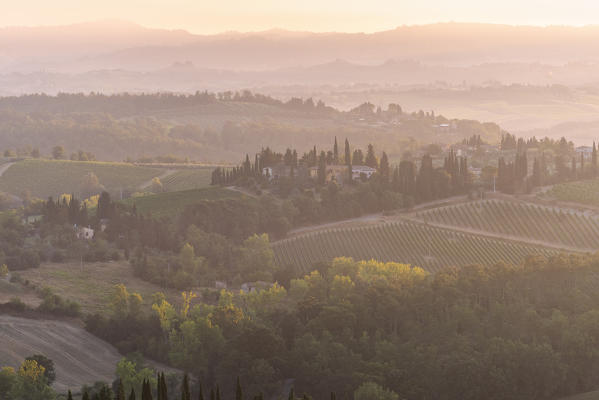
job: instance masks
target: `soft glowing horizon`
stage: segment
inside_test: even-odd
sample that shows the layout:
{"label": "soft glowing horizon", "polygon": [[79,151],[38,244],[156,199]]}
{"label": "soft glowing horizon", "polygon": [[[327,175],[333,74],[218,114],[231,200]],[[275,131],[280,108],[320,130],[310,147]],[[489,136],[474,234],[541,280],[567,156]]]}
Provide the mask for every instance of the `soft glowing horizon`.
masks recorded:
{"label": "soft glowing horizon", "polygon": [[236,0],[222,0],[217,3],[199,0],[106,0],[99,2],[92,0],[22,0],[4,6],[0,18],[0,26],[39,26],[66,25],[98,20],[115,19],[134,22],[147,27],[169,29],[184,29],[195,34],[210,34],[231,31],[251,32],[276,28],[320,32],[336,31],[345,32],[372,32],[393,29],[402,25],[416,25],[450,21],[542,26],[559,25],[583,26],[598,24],[599,3],[591,0],[572,0],[568,2],[535,0],[505,0],[499,3],[494,1],[456,0],[451,2],[440,0],[421,0],[417,4],[403,0],[373,0],[369,2],[350,0],[304,0],[300,2],[269,0],[240,1]]}

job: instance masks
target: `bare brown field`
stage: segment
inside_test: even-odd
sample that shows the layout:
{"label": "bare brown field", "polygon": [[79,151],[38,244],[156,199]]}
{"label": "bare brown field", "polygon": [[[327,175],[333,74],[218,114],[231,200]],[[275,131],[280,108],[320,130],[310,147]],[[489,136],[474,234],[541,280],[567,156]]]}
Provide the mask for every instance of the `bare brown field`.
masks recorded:
{"label": "bare brown field", "polygon": [[134,276],[132,269],[126,261],[114,262],[85,263],[82,268],[78,262],[60,263],[44,263],[39,268],[22,271],[21,276],[39,288],[48,287],[55,293],[67,299],[77,301],[81,306],[83,312],[87,313],[104,312],[108,309],[115,285],[122,283],[126,286],[129,292],[137,292],[142,296],[145,306],[149,308],[151,304],[151,295],[157,292],[163,292],[169,301],[179,304],[180,298],[180,292],[172,289],[166,289],[140,279]]}
{"label": "bare brown field", "polygon": [[116,364],[122,357],[114,347],[80,328],[63,321],[37,320],[0,315],[0,366],[9,366],[18,367],[25,357],[35,354],[43,354],[54,361],[56,373],[56,381],[53,386],[58,392],[64,392],[69,389],[76,391],[84,384],[91,384],[97,381],[113,382]]}

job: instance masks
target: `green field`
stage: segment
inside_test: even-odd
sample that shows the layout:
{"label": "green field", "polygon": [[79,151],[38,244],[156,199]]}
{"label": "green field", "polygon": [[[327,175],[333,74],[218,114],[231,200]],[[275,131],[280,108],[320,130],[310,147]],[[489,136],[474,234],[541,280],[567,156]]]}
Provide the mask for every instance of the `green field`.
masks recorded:
{"label": "green field", "polygon": [[556,246],[576,248],[583,250],[594,250],[599,248],[599,218],[570,210],[536,205],[529,203],[495,200],[484,200],[437,208],[414,214],[414,218],[423,222],[473,230],[528,240],[540,241]]}
{"label": "green field", "polygon": [[121,283],[125,285],[130,292],[136,292],[142,295],[144,305],[150,310],[152,299],[151,295],[157,292],[162,292],[166,294],[169,300],[178,303],[180,299],[180,291],[173,289],[167,289],[140,279],[134,276],[132,269],[127,261],[119,262],[95,263],[85,263],[82,268],[79,262],[59,263],[44,263],[39,268],[20,271],[22,277],[38,287],[49,287],[55,293],[65,298],[78,302],[81,306],[83,312],[98,313],[106,313],[109,309],[111,298],[114,292],[114,286]]}
{"label": "green field", "polygon": [[518,264],[525,256],[533,254],[547,255],[556,254],[557,250],[536,246],[527,245],[511,241],[494,239],[416,223],[403,221],[372,226],[366,226],[355,228],[342,228],[310,233],[276,242],[273,245],[277,265],[292,265],[306,272],[316,263],[329,261],[336,257],[345,256],[360,260],[374,259],[382,262],[395,261],[419,266],[430,272],[435,272],[447,266],[458,266],[472,264],[491,265],[499,261]]}
{"label": "green field", "polygon": [[591,179],[587,180],[563,183],[555,185],[544,194],[543,195],[562,201],[574,202],[594,206],[599,206],[599,179]]}
{"label": "green field", "polygon": [[187,190],[174,192],[169,192],[130,198],[124,201],[125,204],[131,205],[135,204],[138,212],[145,215],[150,214],[154,217],[174,217],[183,211],[186,206],[196,203],[202,200],[215,200],[225,198],[233,198],[242,196],[241,193],[223,188],[217,187],[207,187],[209,188]]}
{"label": "green field", "polygon": [[161,180],[164,190],[169,192],[204,188],[209,186],[211,182],[211,175],[214,168],[212,167],[207,167],[205,168],[193,168],[177,170],[177,171]]}
{"label": "green field", "polygon": [[26,159],[18,162],[8,168],[0,178],[0,190],[19,196],[26,191],[30,192],[32,196],[45,199],[50,196],[58,196],[64,193],[73,193],[80,198],[79,191],[83,180],[87,173],[93,172],[98,178],[99,182],[109,191],[115,192],[124,189],[134,190],[140,185],[163,173],[163,169],[136,166],[124,163],[98,162],[86,162],[59,160]]}

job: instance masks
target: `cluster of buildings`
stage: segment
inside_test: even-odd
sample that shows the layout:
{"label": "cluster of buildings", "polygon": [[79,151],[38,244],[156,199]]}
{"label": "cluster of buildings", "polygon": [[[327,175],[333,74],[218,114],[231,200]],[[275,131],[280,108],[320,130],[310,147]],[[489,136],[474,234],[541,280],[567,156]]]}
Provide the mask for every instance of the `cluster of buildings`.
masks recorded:
{"label": "cluster of buildings", "polygon": [[[276,180],[283,177],[298,176],[308,177],[316,179],[318,175],[318,167],[309,167],[300,166],[296,168],[281,163],[276,165],[262,168],[262,175],[272,180]],[[348,165],[327,165],[325,168],[325,182],[328,183],[333,181],[339,184],[343,184],[347,182],[349,177]],[[352,180],[365,180],[370,179],[373,174],[377,171],[376,169],[365,165],[352,165]]]}

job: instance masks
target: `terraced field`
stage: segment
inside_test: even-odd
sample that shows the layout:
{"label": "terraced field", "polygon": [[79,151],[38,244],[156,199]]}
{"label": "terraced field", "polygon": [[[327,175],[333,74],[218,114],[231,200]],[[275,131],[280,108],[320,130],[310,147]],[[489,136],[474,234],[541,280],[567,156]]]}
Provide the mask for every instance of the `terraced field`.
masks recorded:
{"label": "terraced field", "polygon": [[218,199],[239,197],[243,195],[239,192],[219,187],[209,187],[207,188],[172,192],[168,192],[151,195],[129,198],[123,202],[130,205],[135,204],[138,212],[144,214],[150,214],[154,217],[172,217],[176,216],[184,210],[186,206],[196,203],[202,200],[214,200]]}
{"label": "terraced field", "polygon": [[537,254],[547,256],[558,253],[558,250],[540,246],[527,245],[513,241],[487,238],[479,235],[464,233],[414,222],[401,221],[357,228],[343,228],[314,232],[272,243],[277,265],[292,265],[306,273],[316,263],[329,261],[336,257],[345,256],[360,260],[375,259],[379,261],[396,261],[419,266],[430,272],[435,272],[447,266],[458,266],[476,263],[491,264],[501,261],[518,264],[527,255]]}
{"label": "terraced field", "polygon": [[86,174],[93,172],[98,178],[99,182],[109,191],[117,191],[121,189],[135,189],[141,184],[163,173],[162,169],[147,167],[142,167],[124,163],[98,162],[86,162],[59,160],[26,159],[13,164],[0,176],[0,190],[19,196],[25,191],[29,191],[32,196],[39,197],[44,199],[50,196],[57,196],[64,193],[73,193],[77,195]]}
{"label": "terraced field", "polygon": [[56,373],[55,389],[60,392],[65,392],[69,389],[76,391],[84,384],[91,384],[97,381],[111,382],[114,378],[116,364],[121,357],[115,348],[80,328],[62,321],[36,320],[0,315],[0,366],[9,366],[18,367],[25,357],[35,354],[43,354],[54,361]]}
{"label": "terraced field", "polygon": [[525,240],[541,242],[553,245],[583,250],[594,251],[599,249],[599,217],[572,210],[543,206],[527,203],[497,200],[484,200],[431,209],[414,214],[413,218],[430,224],[472,230],[479,232],[502,235]]}
{"label": "terraced field", "polygon": [[182,169],[178,170],[161,181],[165,191],[171,192],[172,191],[178,191],[204,188],[210,186],[212,172],[214,168],[210,167],[204,168],[196,168]]}

